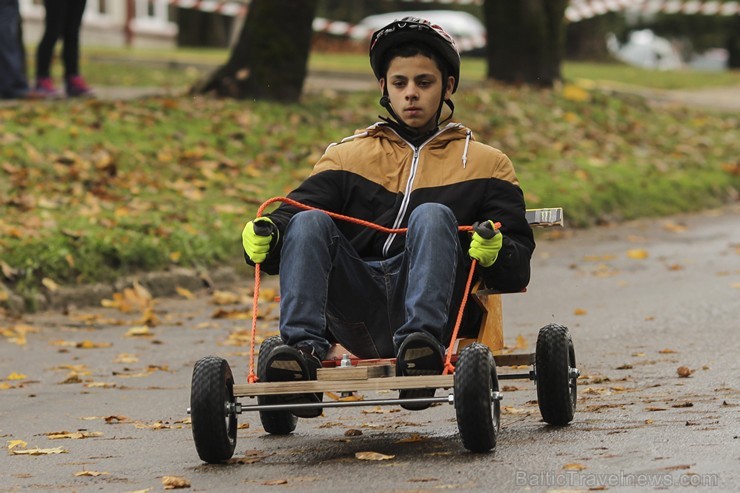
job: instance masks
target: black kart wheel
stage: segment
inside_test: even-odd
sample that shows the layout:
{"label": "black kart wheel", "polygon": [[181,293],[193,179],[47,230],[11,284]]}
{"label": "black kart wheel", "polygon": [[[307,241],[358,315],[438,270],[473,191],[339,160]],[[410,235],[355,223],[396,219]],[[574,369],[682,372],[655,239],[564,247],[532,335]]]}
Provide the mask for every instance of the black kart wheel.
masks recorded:
{"label": "black kart wheel", "polygon": [[572,421],[576,407],[578,374],[573,343],[567,328],[561,325],[551,324],[540,329],[537,340],[535,358],[535,369],[538,404],[543,420],[551,425],[566,425]]}
{"label": "black kart wheel", "polygon": [[[259,411],[260,420],[263,427],[267,433],[278,435],[284,435],[289,434],[295,430],[298,418],[289,411]],[[264,381],[266,370],[267,357],[274,348],[284,344],[283,340],[278,336],[273,336],[264,340],[261,345],[258,356],[257,371],[257,376],[260,381]],[[258,396],[258,405],[266,405],[281,403],[274,396]]]}
{"label": "black kart wheel", "polygon": [[464,447],[472,452],[487,452],[495,448],[500,422],[500,402],[497,393],[499,389],[495,363],[488,347],[479,343],[473,343],[463,349],[457,362],[454,377],[454,403],[459,431]]}
{"label": "black kart wheel", "polygon": [[196,364],[193,371],[191,390],[191,403],[190,408],[193,436],[197,452],[200,458],[207,463],[217,463],[225,461],[232,457],[236,445],[237,419],[234,408],[235,402],[233,391],[234,382],[231,370],[227,361],[218,357],[211,356],[200,359]]}

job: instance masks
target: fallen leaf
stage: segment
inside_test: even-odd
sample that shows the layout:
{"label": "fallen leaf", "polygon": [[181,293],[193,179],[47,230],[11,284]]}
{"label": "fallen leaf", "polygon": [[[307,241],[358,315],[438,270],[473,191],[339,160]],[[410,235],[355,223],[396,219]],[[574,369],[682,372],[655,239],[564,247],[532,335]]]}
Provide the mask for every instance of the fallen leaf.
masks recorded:
{"label": "fallen leaf", "polygon": [[589,92],[581,87],[574,84],[565,84],[562,89],[562,96],[567,100],[577,102],[585,102],[589,101],[591,97]]}
{"label": "fallen leaf", "polygon": [[148,326],[135,326],[137,327],[132,327],[126,332],[125,337],[152,337],[153,333],[150,331]]}
{"label": "fallen leaf", "polygon": [[56,282],[49,278],[43,278],[41,282],[43,286],[47,288],[49,291],[53,292],[58,290],[59,286]]}
{"label": "fallen leaf", "polygon": [[165,490],[178,489],[185,488],[189,488],[191,485],[190,481],[184,478],[175,476],[165,476],[161,479]]}
{"label": "fallen leaf", "polygon": [[586,315],[587,313],[587,309],[577,308],[574,310],[574,315],[580,316],[581,315]]}
{"label": "fallen leaf", "polygon": [[52,448],[42,449],[38,448],[30,449],[20,449],[22,450],[15,449],[11,449],[10,451],[12,455],[29,455],[33,456],[42,455],[52,455],[57,454],[68,453],[69,452],[61,447]]}
{"label": "fallen leaf", "polygon": [[85,471],[87,470],[83,471],[82,471],[75,473],[75,477],[97,477],[103,475],[107,475],[111,473],[107,472]]}
{"label": "fallen leaf", "polygon": [[517,408],[509,406],[503,406],[501,411],[505,414],[520,415],[529,415],[530,411],[525,409]]}
{"label": "fallen leaf", "polygon": [[178,286],[178,287],[175,288],[177,293],[181,296],[187,299],[191,300],[195,298],[195,296],[190,290]]}
{"label": "fallen leaf", "polygon": [[120,353],[113,361],[113,363],[127,363],[125,364],[135,363],[139,361],[139,360],[138,356],[134,354],[124,353]]}
{"label": "fallen leaf", "polygon": [[266,481],[260,484],[271,486],[287,484],[289,480],[283,479],[278,479],[274,480]]}
{"label": "fallen leaf", "polygon": [[571,471],[581,471],[587,469],[587,466],[584,465],[579,463],[570,463],[565,465],[561,468],[564,470]]}
{"label": "fallen leaf", "polygon": [[673,354],[678,352],[676,351],[671,349],[665,348],[666,349],[658,350],[659,354]]}
{"label": "fallen leaf", "polygon": [[413,443],[420,442],[428,440],[428,438],[417,433],[415,433],[410,436],[397,441],[396,443],[398,444],[403,443]]}
{"label": "fallen leaf", "polygon": [[6,379],[11,381],[18,380],[22,380],[27,378],[27,375],[21,373],[13,372],[8,375]]}
{"label": "fallen leaf", "polygon": [[670,407],[675,408],[688,408],[693,407],[693,404],[694,403],[686,401],[688,402],[685,402],[674,404]]}
{"label": "fallen leaf", "polygon": [[694,371],[685,366],[682,366],[677,369],[677,373],[680,378],[688,378]]}
{"label": "fallen leaf", "polygon": [[8,445],[7,449],[12,450],[17,447],[21,447],[23,448],[27,447],[27,443],[23,440],[10,440],[8,441]]}
{"label": "fallen leaf", "polygon": [[646,408],[647,411],[654,412],[666,411],[667,409],[662,407],[652,406]]}
{"label": "fallen leaf", "polygon": [[101,432],[73,432],[62,431],[58,432],[50,432],[45,434],[48,438],[52,440],[63,439],[81,439],[93,437],[98,437],[104,434]]}
{"label": "fallen leaf", "polygon": [[647,251],[643,249],[628,249],[627,254],[628,258],[640,260],[648,258],[649,255]]}
{"label": "fallen leaf", "polygon": [[381,453],[369,451],[359,452],[355,453],[355,457],[360,460],[376,461],[389,460],[394,459],[396,455],[386,455]]}
{"label": "fallen leaf", "polygon": [[667,222],[663,224],[663,229],[676,233],[681,233],[687,231],[688,227],[686,225],[677,223],[670,221]]}
{"label": "fallen leaf", "polygon": [[241,302],[242,298],[238,294],[233,292],[220,290],[215,290],[211,297],[211,302],[216,305],[226,305],[237,304]]}

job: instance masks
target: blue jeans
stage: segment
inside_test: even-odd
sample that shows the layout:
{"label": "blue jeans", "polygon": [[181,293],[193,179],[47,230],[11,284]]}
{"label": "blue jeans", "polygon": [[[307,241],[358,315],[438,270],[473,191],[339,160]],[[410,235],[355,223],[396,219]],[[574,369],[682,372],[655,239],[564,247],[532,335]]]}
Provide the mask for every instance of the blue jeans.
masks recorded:
{"label": "blue jeans", "polygon": [[18,0],[0,0],[0,99],[22,97],[28,92],[27,79],[24,70],[23,50],[20,44],[19,34],[19,27],[20,17]]}
{"label": "blue jeans", "polygon": [[456,219],[448,207],[440,204],[429,203],[418,206],[410,215],[404,252],[390,259],[369,261],[362,259],[327,214],[317,211],[303,211],[293,216],[286,229],[281,255],[280,272],[281,306],[280,333],[286,344],[293,346],[311,345],[322,359],[330,346],[330,341],[336,341],[360,358],[395,357],[398,347],[407,335],[419,331],[427,332],[442,342],[454,324],[458,306],[453,306],[453,301],[461,298],[470,261],[463,255],[458,235]]}

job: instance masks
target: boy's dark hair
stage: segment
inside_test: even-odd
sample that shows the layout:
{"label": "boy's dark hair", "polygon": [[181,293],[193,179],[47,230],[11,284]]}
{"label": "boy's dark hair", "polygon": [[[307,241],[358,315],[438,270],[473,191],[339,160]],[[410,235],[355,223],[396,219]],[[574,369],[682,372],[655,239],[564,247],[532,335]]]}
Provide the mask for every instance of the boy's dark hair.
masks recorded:
{"label": "boy's dark hair", "polygon": [[446,83],[447,78],[450,73],[450,70],[443,58],[433,49],[424,43],[416,42],[411,42],[403,43],[389,48],[385,55],[382,66],[382,76],[387,78],[387,72],[392,60],[397,57],[409,58],[418,55],[423,55],[433,60],[442,74],[443,88]]}

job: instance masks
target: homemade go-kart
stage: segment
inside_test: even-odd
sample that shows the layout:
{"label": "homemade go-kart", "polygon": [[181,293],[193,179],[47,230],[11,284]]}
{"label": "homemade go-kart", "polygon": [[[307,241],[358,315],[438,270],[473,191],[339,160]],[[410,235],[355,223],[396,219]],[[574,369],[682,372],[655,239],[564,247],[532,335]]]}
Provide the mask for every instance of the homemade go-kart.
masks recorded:
{"label": "homemade go-kart", "polygon": [[[255,286],[248,383],[236,384],[227,360],[210,355],[201,359],[195,365],[192,378],[190,412],[194,441],[199,457],[207,463],[220,463],[232,457],[237,439],[237,415],[247,411],[258,411],[263,428],[270,434],[285,435],[294,431],[298,419],[293,412],[301,408],[321,408],[446,403],[454,406],[459,431],[464,447],[473,452],[487,452],[495,448],[500,424],[500,402],[503,396],[499,387],[499,380],[528,379],[535,382],[539,409],[545,423],[564,426],[574,418],[578,372],[573,344],[567,327],[550,323],[539,330],[534,353],[515,354],[505,350],[503,338],[501,292],[480,288],[473,278],[476,263],[473,259],[466,290],[446,355],[444,374],[431,376],[395,376],[395,358],[366,360],[358,359],[338,345],[333,346],[317,373],[317,380],[289,382],[262,382],[258,378],[265,374],[266,357],[274,347],[283,344],[279,336],[270,337],[261,343],[255,375],[254,368],[255,337],[260,276],[259,264],[255,269]],[[431,397],[339,400],[319,403],[286,404],[273,397],[305,393],[334,392],[346,397],[355,392],[420,389],[451,389],[448,395]],[[485,312],[476,338],[458,338],[458,330],[469,292]],[[527,220],[534,227],[563,226],[563,213],[561,208],[527,210]],[[285,198],[277,197],[264,202],[257,214],[258,218],[269,204],[280,200],[304,209],[311,208]],[[392,230],[361,221],[356,221],[389,233],[402,233],[406,230]],[[237,400],[244,397],[257,398],[257,404],[243,405]],[[338,220],[354,220],[344,216],[326,212]],[[506,367],[514,371],[499,373],[497,369]],[[470,231],[472,226],[462,226],[459,230]]]}

